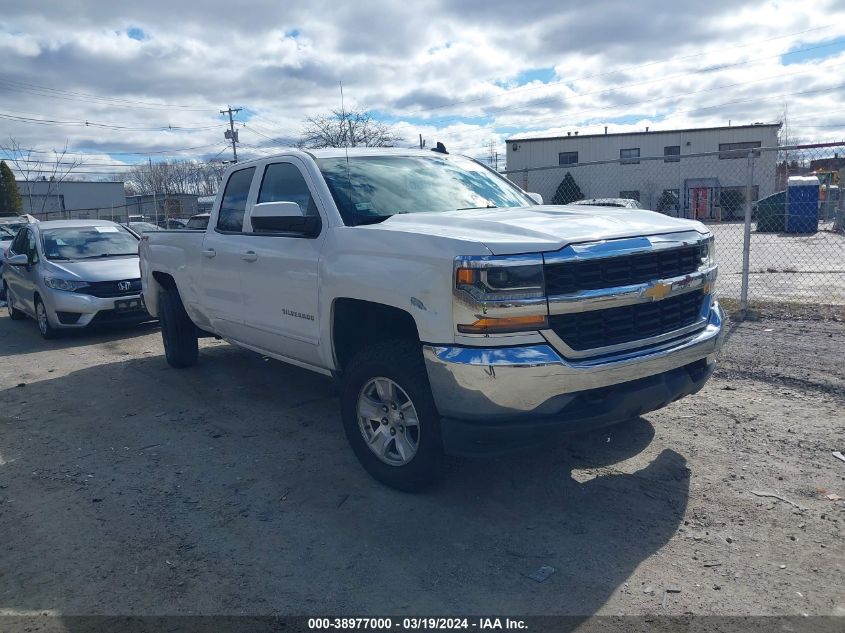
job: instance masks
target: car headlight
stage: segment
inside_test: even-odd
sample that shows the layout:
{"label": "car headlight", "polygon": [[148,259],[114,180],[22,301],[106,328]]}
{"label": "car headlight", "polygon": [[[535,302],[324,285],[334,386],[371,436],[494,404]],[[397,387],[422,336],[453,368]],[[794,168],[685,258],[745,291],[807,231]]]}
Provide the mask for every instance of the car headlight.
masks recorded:
{"label": "car headlight", "polygon": [[70,280],[61,278],[45,277],[44,280],[45,285],[53,289],[73,292],[86,287],[90,285],[87,282],[83,281]]}
{"label": "car headlight", "polygon": [[455,293],[461,307],[457,328],[460,333],[481,333],[486,334],[535,330],[547,328],[547,307],[545,293],[542,255],[470,257],[457,258],[455,264]]}

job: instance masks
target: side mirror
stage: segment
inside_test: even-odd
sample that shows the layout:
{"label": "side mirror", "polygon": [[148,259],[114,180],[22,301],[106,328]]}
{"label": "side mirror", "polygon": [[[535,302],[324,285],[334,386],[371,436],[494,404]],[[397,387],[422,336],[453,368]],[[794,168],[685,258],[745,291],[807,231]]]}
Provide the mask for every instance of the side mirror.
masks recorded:
{"label": "side mirror", "polygon": [[16,254],[9,257],[4,261],[11,266],[26,266],[30,265],[29,257],[25,254]]}
{"label": "side mirror", "polygon": [[281,201],[261,203],[254,205],[250,215],[250,219],[253,232],[257,233],[280,234],[310,238],[318,237],[323,223],[318,215],[303,216],[300,206],[294,202]]}
{"label": "side mirror", "polygon": [[543,197],[541,194],[533,192],[527,192],[528,197],[532,199],[537,205],[543,205],[544,203]]}

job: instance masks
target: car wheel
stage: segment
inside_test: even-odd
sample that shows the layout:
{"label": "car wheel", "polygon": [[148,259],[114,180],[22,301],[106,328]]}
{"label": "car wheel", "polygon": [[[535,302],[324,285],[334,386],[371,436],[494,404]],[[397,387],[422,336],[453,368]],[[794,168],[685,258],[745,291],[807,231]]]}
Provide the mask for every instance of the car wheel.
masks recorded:
{"label": "car wheel", "polygon": [[57,329],[50,324],[45,305],[40,297],[36,297],[35,302],[36,321],[42,337],[47,340],[55,338],[57,335]]}
{"label": "car wheel", "polygon": [[344,427],[348,440],[359,461],[368,473],[383,484],[403,491],[414,492],[428,487],[438,480],[443,451],[440,430],[440,418],[433,400],[419,343],[400,340],[391,340],[369,346],[357,354],[344,372],[342,385],[341,410]]}
{"label": "car wheel", "polygon": [[3,286],[5,293],[6,297],[7,309],[9,316],[12,320],[22,320],[25,318],[25,314],[14,306],[14,298],[10,290],[4,281]]}
{"label": "car wheel", "polygon": [[196,364],[198,357],[198,335],[197,328],[186,312],[178,292],[174,290],[163,290],[159,296],[159,316],[166,360],[171,367],[178,368],[186,368]]}

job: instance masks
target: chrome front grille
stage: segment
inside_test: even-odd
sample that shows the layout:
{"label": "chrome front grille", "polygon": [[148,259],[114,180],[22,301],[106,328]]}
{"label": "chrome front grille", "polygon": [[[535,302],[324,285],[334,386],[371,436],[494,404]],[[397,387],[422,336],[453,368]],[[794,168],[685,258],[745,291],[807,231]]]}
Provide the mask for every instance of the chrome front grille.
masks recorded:
{"label": "chrome front grille", "polygon": [[615,287],[674,277],[695,272],[699,265],[701,248],[696,245],[672,249],[597,259],[578,260],[556,263],[546,264],[544,269],[547,292],[551,295],[567,294],[581,291]]}
{"label": "chrome front grille", "polygon": [[693,231],[679,233],[629,238],[571,245],[554,253],[544,254],[544,276],[549,309],[549,327],[543,334],[565,357],[586,358],[648,347],[690,334],[706,326],[717,269],[708,258],[709,237]]}
{"label": "chrome front grille", "polygon": [[550,316],[549,325],[553,332],[573,350],[581,351],[618,345],[655,337],[691,326],[699,319],[704,299],[703,291],[698,290],[662,300],[607,309]]}

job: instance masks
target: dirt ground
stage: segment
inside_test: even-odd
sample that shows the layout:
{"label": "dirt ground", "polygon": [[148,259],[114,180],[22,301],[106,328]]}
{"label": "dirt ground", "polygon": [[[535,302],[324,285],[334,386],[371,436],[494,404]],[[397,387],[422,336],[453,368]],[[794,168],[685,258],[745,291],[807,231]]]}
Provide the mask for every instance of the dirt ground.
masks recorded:
{"label": "dirt ground", "polygon": [[[3,312],[0,335],[0,614],[286,614],[409,615],[432,614],[820,614],[845,616],[845,502],[826,498],[845,494],[845,464],[830,454],[845,449],[845,319],[815,320],[773,315],[756,322],[732,323],[718,372],[701,393],[610,430],[556,440],[540,451],[503,458],[450,462],[444,485],[420,496],[399,493],[378,485],[358,466],[342,434],[332,381],[213,340],[203,341],[199,366],[182,372],[166,367],[156,326],[73,335],[54,342],[41,341],[33,322],[11,322]],[[545,564],[556,571],[541,583],[527,577]]]}

